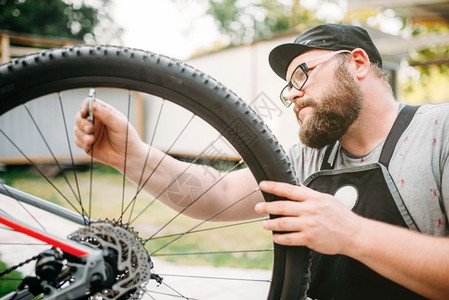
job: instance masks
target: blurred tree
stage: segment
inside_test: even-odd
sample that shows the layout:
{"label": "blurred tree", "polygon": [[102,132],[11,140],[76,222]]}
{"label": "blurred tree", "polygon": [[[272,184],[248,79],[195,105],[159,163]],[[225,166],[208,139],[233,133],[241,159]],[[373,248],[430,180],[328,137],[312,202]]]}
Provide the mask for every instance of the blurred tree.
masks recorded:
{"label": "blurred tree", "polygon": [[0,0],[0,29],[8,30],[16,32],[42,35],[47,36],[64,37],[82,40],[86,42],[92,42],[98,40],[98,36],[106,32],[116,37],[120,37],[121,29],[111,21],[108,12],[108,7],[111,0],[100,1],[97,7],[87,3],[83,0],[80,1],[58,0],[34,1],[30,0]]}
{"label": "blurred tree", "polygon": [[[414,104],[433,102],[445,102],[449,101],[449,85],[443,84],[449,80],[449,45],[445,44],[439,44],[417,49],[408,49],[407,57],[408,67],[404,64],[401,68],[401,72],[399,80],[401,101]],[[406,38],[423,37],[434,34],[445,34],[449,33],[449,24],[439,18],[423,20],[400,16],[390,9],[365,9],[349,12],[346,16],[344,22],[354,22],[381,29],[382,23],[393,24],[391,20],[395,20],[395,27],[398,27],[396,34]]]}
{"label": "blurred tree", "polygon": [[219,31],[230,38],[230,43],[236,45],[246,43],[265,38],[294,29],[306,23],[308,27],[321,23],[313,12],[307,10],[299,5],[299,0],[294,0],[289,3],[276,0],[208,0],[209,8],[207,13],[214,17],[218,25]]}
{"label": "blurred tree", "polygon": [[[420,74],[416,76],[417,73],[411,73],[411,75],[403,79],[402,86],[404,99],[410,103],[418,101],[425,102],[449,102],[449,87],[447,84],[449,77],[449,44],[442,45],[430,46],[422,49],[409,51],[409,56],[408,60],[410,65]],[[407,27],[412,36],[423,36],[436,33],[449,33],[449,24],[445,23],[414,23],[409,23]]]}

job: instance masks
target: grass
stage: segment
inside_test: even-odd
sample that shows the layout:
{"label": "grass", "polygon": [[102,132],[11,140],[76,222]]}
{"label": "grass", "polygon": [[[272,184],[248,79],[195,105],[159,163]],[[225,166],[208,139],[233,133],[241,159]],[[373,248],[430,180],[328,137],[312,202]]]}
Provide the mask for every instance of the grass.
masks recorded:
{"label": "grass", "polygon": [[[210,222],[199,225],[202,221],[189,218],[182,215],[154,237],[158,237],[181,233],[194,227],[201,232],[187,234],[172,242],[177,236],[150,239],[145,245],[151,254],[168,243],[170,244],[153,255],[173,263],[216,266],[226,266],[246,268],[270,269],[272,264],[272,252],[259,250],[272,249],[272,245],[270,233],[263,230],[260,222],[228,227],[215,230],[200,231],[211,227],[227,226],[227,223]],[[123,178],[121,174],[108,167],[100,166],[95,168],[93,173],[94,183],[92,193],[90,195],[90,172],[77,171],[78,187],[82,191],[81,198],[86,211],[91,211],[93,219],[119,219],[122,207],[127,207],[136,192],[136,187],[132,184],[125,181],[126,187],[123,192]],[[73,171],[66,171],[65,176],[59,175],[51,179],[54,186],[64,194],[65,198],[45,180],[35,174],[31,169],[23,167],[10,168],[5,172],[0,174],[5,183],[39,197],[64,206],[70,208],[69,201],[80,211],[79,201],[75,200],[74,192],[67,186],[66,177],[71,183],[74,178]],[[134,231],[138,232],[140,237],[144,239],[151,236],[172,217],[177,216],[176,212],[157,201],[148,207],[149,203],[153,202],[153,198],[146,192],[141,192],[137,198],[131,219],[129,215],[131,208],[128,209],[122,220],[125,224],[143,212],[132,224]],[[257,252],[238,252],[244,250],[257,250]],[[78,188],[72,184],[75,195]],[[200,255],[191,253],[205,253],[209,254]],[[89,199],[93,202],[89,205]]]}
{"label": "grass", "polygon": [[[4,276],[0,279],[0,297],[2,297],[12,291],[16,290],[20,283],[23,277],[23,276],[20,272],[16,271],[12,271],[12,272]],[[3,271],[9,268],[10,266],[1,261],[0,262],[0,271]]]}
{"label": "grass", "polygon": [[11,186],[16,182],[22,179],[28,181],[39,180],[41,179],[40,175],[36,174],[35,173],[30,171],[30,166],[19,165],[11,168],[10,169],[9,167],[7,172],[0,173],[0,177],[6,185],[11,185]]}

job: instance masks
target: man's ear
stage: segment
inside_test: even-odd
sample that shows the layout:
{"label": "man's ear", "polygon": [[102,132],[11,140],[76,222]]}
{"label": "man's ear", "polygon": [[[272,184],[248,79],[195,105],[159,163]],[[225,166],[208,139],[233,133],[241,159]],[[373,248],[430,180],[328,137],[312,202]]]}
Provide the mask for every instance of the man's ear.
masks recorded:
{"label": "man's ear", "polygon": [[355,68],[357,79],[361,79],[365,78],[368,74],[370,69],[370,62],[368,54],[362,49],[360,48],[355,48],[351,53],[352,58],[355,64]]}

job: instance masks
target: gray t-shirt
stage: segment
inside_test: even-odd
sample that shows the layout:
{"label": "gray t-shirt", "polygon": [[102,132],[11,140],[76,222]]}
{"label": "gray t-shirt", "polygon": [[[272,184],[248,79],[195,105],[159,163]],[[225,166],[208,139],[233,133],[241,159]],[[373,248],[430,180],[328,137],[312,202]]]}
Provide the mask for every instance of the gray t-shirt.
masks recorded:
{"label": "gray t-shirt", "polygon": [[[389,171],[403,200],[405,205],[421,231],[430,235],[441,236],[449,235],[449,229],[447,217],[449,211],[449,103],[435,105],[422,105],[408,127],[398,141],[389,165]],[[303,182],[306,178],[320,169],[326,148],[317,150],[310,148],[299,143],[290,148],[289,155],[299,180]],[[384,141],[367,154],[362,156],[353,156],[340,147],[337,154],[335,169],[340,169],[361,166],[378,162]],[[405,105],[401,104],[401,108]]]}

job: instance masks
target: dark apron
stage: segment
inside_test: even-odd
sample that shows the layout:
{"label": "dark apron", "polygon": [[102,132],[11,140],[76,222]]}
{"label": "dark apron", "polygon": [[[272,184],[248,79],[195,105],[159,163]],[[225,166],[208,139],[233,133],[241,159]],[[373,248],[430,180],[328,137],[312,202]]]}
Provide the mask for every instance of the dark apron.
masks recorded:
{"label": "dark apron", "polygon": [[[350,194],[355,199],[348,199],[354,204],[352,211],[364,217],[407,228],[416,231],[420,230],[410,215],[388,171],[388,165],[397,142],[415,114],[417,107],[405,106],[398,116],[386,140],[380,156],[379,163],[375,163],[364,166],[339,170],[333,170],[332,163],[334,163],[339,144],[327,149],[320,171],[311,175],[303,184],[315,190],[338,196],[339,190],[350,190]],[[381,300],[388,299],[424,299],[424,298],[380,275],[363,264],[349,257],[342,255],[326,255],[315,252],[312,254],[311,281],[308,296],[314,299],[358,300],[371,299]]]}

